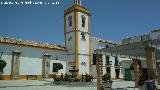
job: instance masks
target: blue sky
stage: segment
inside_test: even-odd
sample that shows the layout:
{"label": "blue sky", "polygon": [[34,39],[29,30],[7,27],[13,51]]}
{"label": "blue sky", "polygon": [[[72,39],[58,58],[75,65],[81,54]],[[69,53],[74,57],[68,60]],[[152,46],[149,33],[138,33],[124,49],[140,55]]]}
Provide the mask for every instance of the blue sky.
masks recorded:
{"label": "blue sky", "polygon": [[[105,39],[116,41],[119,41],[124,38],[128,36],[132,36],[140,34],[147,33],[154,29],[159,29],[160,27],[160,0],[82,0],[82,6],[83,6],[87,8],[92,11],[91,22],[91,35]],[[2,36],[18,38],[36,41],[40,41],[58,44],[64,44],[64,22],[63,18],[64,14],[64,10],[72,5],[73,0],[40,0],[42,1],[49,2],[58,1],[61,3],[58,5],[0,5],[0,36]],[[3,1],[20,1],[18,0],[0,0],[0,2]],[[31,1],[29,0],[20,0],[23,1]],[[33,1],[41,1],[39,0],[30,0]]]}

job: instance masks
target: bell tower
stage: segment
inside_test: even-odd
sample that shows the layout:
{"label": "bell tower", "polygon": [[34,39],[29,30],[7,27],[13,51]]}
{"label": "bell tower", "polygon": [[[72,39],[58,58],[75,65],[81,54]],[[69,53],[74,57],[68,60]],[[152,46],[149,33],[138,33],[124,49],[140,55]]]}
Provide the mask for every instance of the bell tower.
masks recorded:
{"label": "bell tower", "polygon": [[81,0],[74,0],[73,5],[69,8],[64,11],[64,28],[65,42],[65,46],[67,50],[67,54],[68,58],[67,63],[67,71],[69,74],[69,70],[73,69],[73,67],[78,70],[77,74],[78,76],[83,74],[83,75],[87,73],[88,74],[90,74],[91,61],[91,57],[90,40],[90,20],[91,12],[87,9],[86,8],[81,6]]}
{"label": "bell tower", "polygon": [[74,4],[77,5],[81,6],[81,0],[74,0]]}

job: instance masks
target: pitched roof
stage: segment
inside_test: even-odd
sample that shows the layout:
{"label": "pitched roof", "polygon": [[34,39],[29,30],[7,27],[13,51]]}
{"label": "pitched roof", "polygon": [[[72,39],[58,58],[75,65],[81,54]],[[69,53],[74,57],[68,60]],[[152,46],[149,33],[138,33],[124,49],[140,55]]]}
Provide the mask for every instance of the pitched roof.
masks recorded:
{"label": "pitched roof", "polygon": [[44,42],[38,42],[27,40],[18,39],[14,38],[4,37],[0,37],[0,43],[10,44],[17,45],[25,46],[32,47],[41,48],[48,49],[52,49],[66,51],[65,47],[60,45],[46,43]]}

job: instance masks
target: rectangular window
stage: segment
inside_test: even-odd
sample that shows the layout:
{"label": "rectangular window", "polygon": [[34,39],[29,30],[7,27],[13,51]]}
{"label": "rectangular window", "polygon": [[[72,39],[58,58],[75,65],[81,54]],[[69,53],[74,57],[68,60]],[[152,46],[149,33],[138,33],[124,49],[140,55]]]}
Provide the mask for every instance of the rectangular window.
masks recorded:
{"label": "rectangular window", "polygon": [[110,63],[109,62],[109,58],[111,57],[107,56],[106,57],[106,64],[109,65]]}
{"label": "rectangular window", "polygon": [[53,63],[52,73],[53,72],[58,72],[57,65],[57,63]]}
{"label": "rectangular window", "polygon": [[118,57],[115,57],[115,66],[118,66],[119,62]]}
{"label": "rectangular window", "polygon": [[63,69],[63,65],[60,63],[53,63],[53,67],[52,72],[58,72],[58,70]]}
{"label": "rectangular window", "polygon": [[72,16],[69,16],[68,19],[69,23],[69,27],[73,26],[72,25]]}
{"label": "rectangular window", "polygon": [[93,54],[93,65],[96,65],[96,54]]}

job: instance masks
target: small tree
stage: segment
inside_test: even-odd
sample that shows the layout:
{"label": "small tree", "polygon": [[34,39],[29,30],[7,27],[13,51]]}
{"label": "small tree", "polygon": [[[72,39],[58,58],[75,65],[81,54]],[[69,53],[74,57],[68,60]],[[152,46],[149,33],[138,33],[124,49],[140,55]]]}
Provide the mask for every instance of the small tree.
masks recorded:
{"label": "small tree", "polygon": [[0,60],[0,80],[2,80],[2,78],[3,70],[7,63],[3,60]]}
{"label": "small tree", "polygon": [[0,60],[0,72],[3,72],[3,70],[7,63],[3,60]]}
{"label": "small tree", "polygon": [[105,83],[109,80],[110,82],[111,77],[109,73],[107,73],[103,75],[102,79]]}

